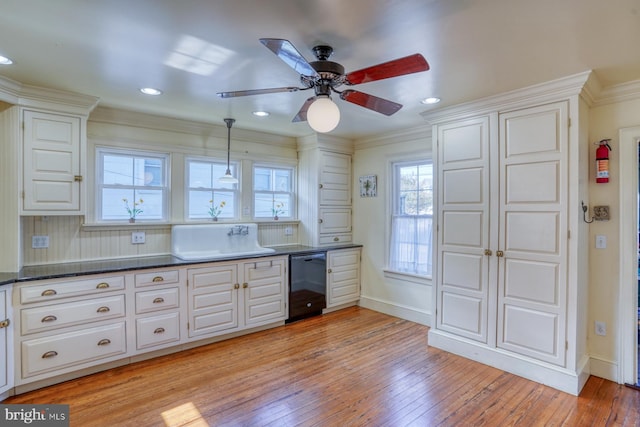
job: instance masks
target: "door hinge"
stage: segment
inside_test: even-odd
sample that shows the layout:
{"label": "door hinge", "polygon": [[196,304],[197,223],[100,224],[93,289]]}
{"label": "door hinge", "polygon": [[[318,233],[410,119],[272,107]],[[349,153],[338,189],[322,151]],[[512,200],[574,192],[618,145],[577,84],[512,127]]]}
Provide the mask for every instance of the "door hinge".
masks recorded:
{"label": "door hinge", "polygon": [[569,229],[567,232],[567,238],[570,239],[571,237],[571,233]]}
{"label": "door hinge", "polygon": [[565,350],[568,350],[569,346],[568,341],[565,341]]}
{"label": "door hinge", "polygon": [[21,191],[21,198],[24,199],[25,199],[25,191],[23,191],[25,190]]}
{"label": "door hinge", "polygon": [[187,322],[187,330],[190,330],[190,324],[191,323]]}
{"label": "door hinge", "polygon": [[187,289],[189,286],[189,281],[187,278],[186,283]]}

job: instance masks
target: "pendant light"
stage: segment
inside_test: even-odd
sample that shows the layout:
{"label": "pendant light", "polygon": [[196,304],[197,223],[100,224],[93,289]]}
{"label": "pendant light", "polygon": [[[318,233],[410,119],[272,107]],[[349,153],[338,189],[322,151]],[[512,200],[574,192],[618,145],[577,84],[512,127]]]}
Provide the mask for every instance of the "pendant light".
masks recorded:
{"label": "pendant light", "polygon": [[232,184],[236,184],[239,182],[237,178],[232,175],[230,169],[230,145],[231,129],[232,125],[236,120],[232,118],[225,118],[224,120],[227,126],[228,131],[228,135],[227,140],[228,138],[227,151],[227,168],[224,176],[219,178],[219,183]]}

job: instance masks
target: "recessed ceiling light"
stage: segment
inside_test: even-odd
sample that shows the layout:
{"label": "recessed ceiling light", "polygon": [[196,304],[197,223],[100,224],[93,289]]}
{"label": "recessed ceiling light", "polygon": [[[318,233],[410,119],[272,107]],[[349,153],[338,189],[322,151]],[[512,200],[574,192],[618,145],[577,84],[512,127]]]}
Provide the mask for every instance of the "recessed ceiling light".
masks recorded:
{"label": "recessed ceiling light", "polygon": [[270,113],[266,111],[254,111],[252,114],[259,117],[266,117],[270,115]]}
{"label": "recessed ceiling light", "polygon": [[429,97],[422,100],[421,103],[426,104],[434,104],[440,102],[440,98],[434,97]]}
{"label": "recessed ceiling light", "polygon": [[141,88],[140,90],[143,94],[157,96],[155,95],[159,95],[163,93],[161,90],[155,88],[147,87],[145,88]]}
{"label": "recessed ceiling light", "polygon": [[9,65],[13,64],[13,62],[10,58],[6,57],[0,55],[0,64],[5,65]]}

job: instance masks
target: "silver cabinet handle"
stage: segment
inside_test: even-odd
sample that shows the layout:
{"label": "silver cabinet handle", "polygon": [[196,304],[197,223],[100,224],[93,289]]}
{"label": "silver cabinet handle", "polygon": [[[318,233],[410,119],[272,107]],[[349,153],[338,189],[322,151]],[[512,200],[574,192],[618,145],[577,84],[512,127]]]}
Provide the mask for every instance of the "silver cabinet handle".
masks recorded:
{"label": "silver cabinet handle", "polygon": [[105,313],[110,311],[110,308],[106,306],[101,306],[103,307],[99,307],[97,310],[98,313]]}
{"label": "silver cabinet handle", "polygon": [[48,351],[43,354],[42,357],[44,359],[52,358],[58,355],[59,354],[55,351]]}
{"label": "silver cabinet handle", "polygon": [[109,344],[112,342],[108,339],[102,339],[96,344],[99,346],[104,346]]}
{"label": "silver cabinet handle", "polygon": [[153,300],[153,304],[160,304],[165,302],[164,298],[158,297]]}
{"label": "silver cabinet handle", "polygon": [[53,315],[48,315],[44,317],[41,320],[42,323],[57,321],[57,317]]}
{"label": "silver cabinet handle", "polygon": [[165,332],[165,329],[161,327],[154,329],[154,334],[161,334]]}

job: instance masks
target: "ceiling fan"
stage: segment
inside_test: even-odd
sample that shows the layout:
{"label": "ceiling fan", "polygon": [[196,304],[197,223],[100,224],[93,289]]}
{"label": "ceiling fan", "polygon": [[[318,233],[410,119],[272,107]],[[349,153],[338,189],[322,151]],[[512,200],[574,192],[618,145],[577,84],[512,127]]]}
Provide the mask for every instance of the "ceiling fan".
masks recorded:
{"label": "ceiling fan", "polygon": [[334,50],[331,46],[319,45],[312,48],[317,61],[308,62],[287,39],[260,38],[260,42],[274,53],[289,66],[299,73],[302,87],[283,87],[225,92],[216,93],[219,97],[224,98],[314,89],[315,95],[307,99],[292,122],[308,121],[310,126],[318,132],[329,132],[337,126],[340,118],[339,108],[330,99],[331,92],[338,94],[341,99],[388,116],[398,111],[403,105],[352,89],[340,90],[335,89],[343,85],[350,86],[429,70],[429,66],[422,54],[415,54],[355,71],[346,74],[342,65],[328,60]]}

